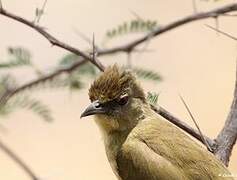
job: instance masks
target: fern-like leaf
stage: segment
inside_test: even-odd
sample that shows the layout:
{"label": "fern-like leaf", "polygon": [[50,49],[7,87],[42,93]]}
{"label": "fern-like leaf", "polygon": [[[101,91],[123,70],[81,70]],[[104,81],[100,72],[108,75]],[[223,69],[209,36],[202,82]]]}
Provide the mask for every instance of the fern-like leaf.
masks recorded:
{"label": "fern-like leaf", "polygon": [[31,54],[27,49],[20,47],[9,47],[8,50],[9,60],[5,61],[7,62],[0,63],[0,68],[10,68],[20,66],[24,66],[31,65]]}
{"label": "fern-like leaf", "polygon": [[125,35],[129,33],[133,33],[148,32],[152,31],[156,28],[158,27],[157,22],[157,21],[150,20],[134,19],[128,22],[125,22],[112,29],[107,31],[106,36],[106,38],[110,39],[113,38],[123,35]]}
{"label": "fern-like leaf", "polygon": [[158,82],[162,80],[162,77],[158,73],[151,70],[149,70],[142,68],[134,67],[133,70],[139,78],[142,78],[146,80],[158,81]]}
{"label": "fern-like leaf", "polygon": [[[95,66],[88,62],[86,62],[86,63],[82,65],[78,68],[76,68],[78,69],[74,71],[78,73],[76,74],[84,75],[88,75],[95,76],[98,72],[98,71],[95,67]],[[64,67],[68,67],[81,60],[81,57],[74,54],[70,54],[72,53],[68,54],[67,54],[60,60],[59,65],[64,68]]]}
{"label": "fern-like leaf", "polygon": [[18,96],[14,97],[7,102],[7,104],[0,108],[1,114],[1,115],[8,114],[20,108],[29,110],[33,112],[39,116],[43,119],[49,122],[53,120],[49,108],[40,101],[36,99],[30,98],[30,97],[26,95],[20,96]]}

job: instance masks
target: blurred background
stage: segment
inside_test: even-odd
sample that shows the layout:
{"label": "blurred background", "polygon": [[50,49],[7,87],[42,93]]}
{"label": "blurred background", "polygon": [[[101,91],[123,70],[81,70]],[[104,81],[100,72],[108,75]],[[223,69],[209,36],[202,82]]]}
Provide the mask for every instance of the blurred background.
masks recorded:
{"label": "blurred background", "polygon": [[[160,92],[158,103],[192,126],[193,124],[178,96],[179,92],[186,99],[204,134],[214,138],[221,129],[229,111],[232,100],[235,80],[237,48],[236,42],[207,28],[205,24],[216,26],[216,22],[213,18],[196,22],[177,28],[158,37],[140,46],[146,51],[132,53],[130,57],[130,63],[138,68],[144,68],[157,73],[163,78],[161,82],[158,76],[155,80],[140,78],[141,83],[146,91]],[[27,92],[27,96],[39,99],[50,111],[54,122],[47,122],[43,120],[42,113],[37,114],[24,108],[5,115],[0,116],[0,139],[22,158],[33,170],[40,177],[45,180],[73,180],[77,179],[88,180],[100,179],[107,180],[116,180],[107,161],[101,136],[92,118],[80,119],[80,115],[89,102],[87,94],[89,85],[95,77],[90,74],[83,77],[83,89],[77,81],[76,86],[81,88],[41,88]],[[171,0],[102,0],[98,1],[92,0],[48,0],[39,24],[56,37],[63,41],[83,50],[92,48],[83,38],[82,35],[92,39],[93,32],[95,36],[95,42],[102,47],[112,47],[125,43],[142,35],[143,32],[133,33],[111,37],[110,32],[119,25],[140,18],[153,21],[158,25],[164,25],[194,12],[192,1],[188,0],[175,1]],[[1,62],[9,58],[15,47],[22,47],[31,53],[31,67],[27,66],[9,68],[3,68],[2,74],[10,73],[17,81],[19,85],[36,78],[43,73],[47,74],[59,67],[59,63],[68,58],[66,51],[50,45],[47,40],[33,30],[26,26],[0,15],[0,58]],[[44,2],[43,0],[2,0],[5,9],[33,21],[35,17],[36,8],[41,8]],[[0,179],[9,180],[25,180],[30,178],[0,149]],[[237,37],[237,26],[236,17],[220,17],[218,23],[220,29]],[[123,65],[127,64],[127,54],[120,53],[112,56],[105,56],[98,58],[106,65],[117,63]],[[233,2],[233,0],[224,0],[216,2],[211,1],[197,1],[197,11],[204,11]],[[237,175],[237,148],[235,146],[231,159],[229,167],[233,173]]]}

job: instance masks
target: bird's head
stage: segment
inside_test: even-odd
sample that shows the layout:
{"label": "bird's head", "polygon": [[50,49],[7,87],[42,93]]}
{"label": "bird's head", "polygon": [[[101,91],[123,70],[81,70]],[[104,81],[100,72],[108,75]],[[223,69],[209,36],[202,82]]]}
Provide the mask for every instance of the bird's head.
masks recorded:
{"label": "bird's head", "polygon": [[132,123],[131,121],[135,121],[141,113],[141,108],[140,108],[143,103],[146,103],[144,91],[137,82],[135,77],[132,72],[123,68],[118,67],[117,64],[109,67],[94,81],[89,90],[89,95],[91,103],[82,114],[81,117],[92,115],[96,115],[97,118],[104,122],[106,126],[110,126],[120,128],[122,123],[126,126]]}

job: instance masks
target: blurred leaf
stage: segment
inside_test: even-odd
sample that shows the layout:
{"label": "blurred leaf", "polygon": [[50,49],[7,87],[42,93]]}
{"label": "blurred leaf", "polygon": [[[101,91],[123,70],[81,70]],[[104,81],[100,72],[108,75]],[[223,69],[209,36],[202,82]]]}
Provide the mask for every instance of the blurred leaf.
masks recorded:
{"label": "blurred leaf", "polygon": [[9,47],[8,50],[9,60],[5,61],[7,62],[0,63],[0,68],[9,68],[13,67],[22,66],[31,65],[31,54],[27,49],[20,47]]}
{"label": "blurred leaf", "polygon": [[60,61],[59,64],[61,66],[66,67],[70,66],[76,62],[81,59],[81,57],[71,53],[64,55]]}
{"label": "blurred leaf", "polygon": [[[79,74],[82,75],[90,75],[95,76],[98,72],[98,71],[94,65],[89,62],[87,62],[85,63],[79,67],[74,71],[79,75]],[[71,54],[66,54],[61,60],[59,63],[61,67],[69,67],[75,63],[82,59],[81,57],[74,54],[69,53]],[[79,78],[79,76],[77,77]]]}
{"label": "blurred leaf", "polygon": [[146,80],[158,81],[158,82],[162,80],[162,77],[158,73],[151,70],[149,70],[142,68],[134,67],[133,70],[139,78],[142,78]]}
{"label": "blurred leaf", "polygon": [[43,119],[49,122],[53,120],[51,113],[48,107],[42,103],[38,100],[30,98],[29,96],[23,95],[19,96],[16,96],[9,100],[6,105],[0,108],[0,111],[1,115],[6,115],[20,108],[25,109],[27,109],[33,112],[39,116]]}
{"label": "blurred leaf", "polygon": [[16,86],[17,88],[17,84],[16,80],[12,75],[8,74],[4,74],[0,76],[0,94],[2,94],[7,91],[14,89]]}
{"label": "blurred leaf", "polygon": [[69,89],[72,90],[79,90],[83,88],[84,87],[84,83],[82,82],[81,81],[79,75],[79,74],[74,73],[69,76],[68,77]]}
{"label": "blurred leaf", "polygon": [[156,106],[157,106],[159,94],[154,92],[148,92],[147,96],[147,100],[151,105]]}
{"label": "blurred leaf", "polygon": [[157,24],[157,22],[153,20],[146,20],[138,19],[134,19],[128,22],[125,22],[121,24],[116,27],[112,28],[112,29],[107,31],[106,36],[107,39],[111,39],[122,35],[126,35],[130,33],[148,32],[155,30],[153,29],[160,27]]}

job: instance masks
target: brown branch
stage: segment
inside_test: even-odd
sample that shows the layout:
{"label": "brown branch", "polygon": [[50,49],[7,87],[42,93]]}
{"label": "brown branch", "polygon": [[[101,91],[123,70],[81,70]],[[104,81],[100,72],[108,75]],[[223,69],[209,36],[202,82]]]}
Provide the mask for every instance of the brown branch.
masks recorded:
{"label": "brown branch", "polygon": [[[146,35],[127,44],[117,47],[109,49],[100,50],[96,51],[98,56],[112,54],[118,52],[129,52],[135,48],[135,47],[144,42],[151,39],[151,38],[159,35],[173,29],[185,24],[189,23],[193,21],[199,20],[211,17],[216,17],[219,15],[237,10],[237,3],[232,4],[228,5],[210,11],[199,13],[185,17],[179,20],[173,22],[169,24],[151,32]],[[93,60],[91,56],[86,54],[78,49],[71,46],[60,41],[47,32],[42,28],[27,20],[3,9],[0,9],[0,14],[9,18],[13,19],[30,27],[35,30],[43,36],[53,45],[55,45],[85,58],[85,59],[90,61],[103,72],[104,67],[97,59]],[[9,93],[8,93],[7,97],[10,97],[19,92],[35,85],[51,79],[65,72],[69,73],[87,61],[84,60],[74,64],[68,68],[56,70],[54,73],[45,76],[31,82],[25,84],[21,86]],[[6,99],[6,94],[5,96],[0,99]]]}
{"label": "brown branch", "polygon": [[53,45],[57,46],[61,48],[69,51],[77,55],[82,57],[87,60],[88,60],[92,63],[98,68],[102,71],[104,70],[104,66],[102,65],[98,59],[93,60],[90,56],[90,55],[85,54],[84,52],[61,41],[60,41],[53,36],[47,32],[41,27],[37,25],[36,25],[30,21],[23,18],[7,11],[5,9],[1,8],[0,10],[0,14],[14,20],[24,24],[30,27],[39,33],[43,36]]}
{"label": "brown branch", "polygon": [[162,27],[159,27],[155,30],[151,32],[146,35],[128,43],[120,46],[109,49],[106,49],[98,51],[98,55],[103,54],[111,54],[119,52],[125,52],[132,51],[135,47],[148,40],[149,39],[162,34],[176,28],[189,23],[200,20],[210,18],[215,18],[223,14],[237,10],[237,3],[233,3],[216,9],[204,12],[200,12],[195,14],[190,15],[170,23]]}
{"label": "brown branch", "polygon": [[37,176],[35,174],[28,165],[25,164],[16,154],[17,153],[15,153],[10,149],[0,140],[0,146],[1,150],[3,150],[18,166],[22,168],[29,177],[33,180],[39,180],[41,179]]}
{"label": "brown branch", "polygon": [[80,60],[75,63],[72,65],[68,67],[59,69],[52,73],[48,75],[44,76],[32,81],[22,85],[18,87],[17,88],[7,92],[0,98],[0,104],[3,105],[7,102],[8,98],[9,99],[16,94],[25,90],[28,89],[32,88],[32,87],[44,82],[51,80],[60,75],[64,73],[70,73],[77,68],[87,62],[87,60],[83,59],[85,60]]}
{"label": "brown branch", "polygon": [[236,71],[236,80],[235,85],[234,96],[231,107],[230,111],[226,120],[225,123],[224,127],[222,129],[215,140],[217,145],[216,150],[215,148],[214,154],[226,165],[228,165],[229,161],[233,148],[234,144],[235,145],[237,137],[237,68]]}
{"label": "brown branch", "polygon": [[[226,120],[225,123],[224,127],[222,129],[215,140],[216,144],[216,146],[214,150],[214,154],[227,166],[228,166],[230,157],[234,146],[236,142],[237,136],[237,66],[236,68],[236,80],[235,85],[234,96],[231,107],[230,111]],[[213,27],[208,25],[205,25],[209,28],[227,37],[236,41],[237,41],[237,38],[232,35]]]}

